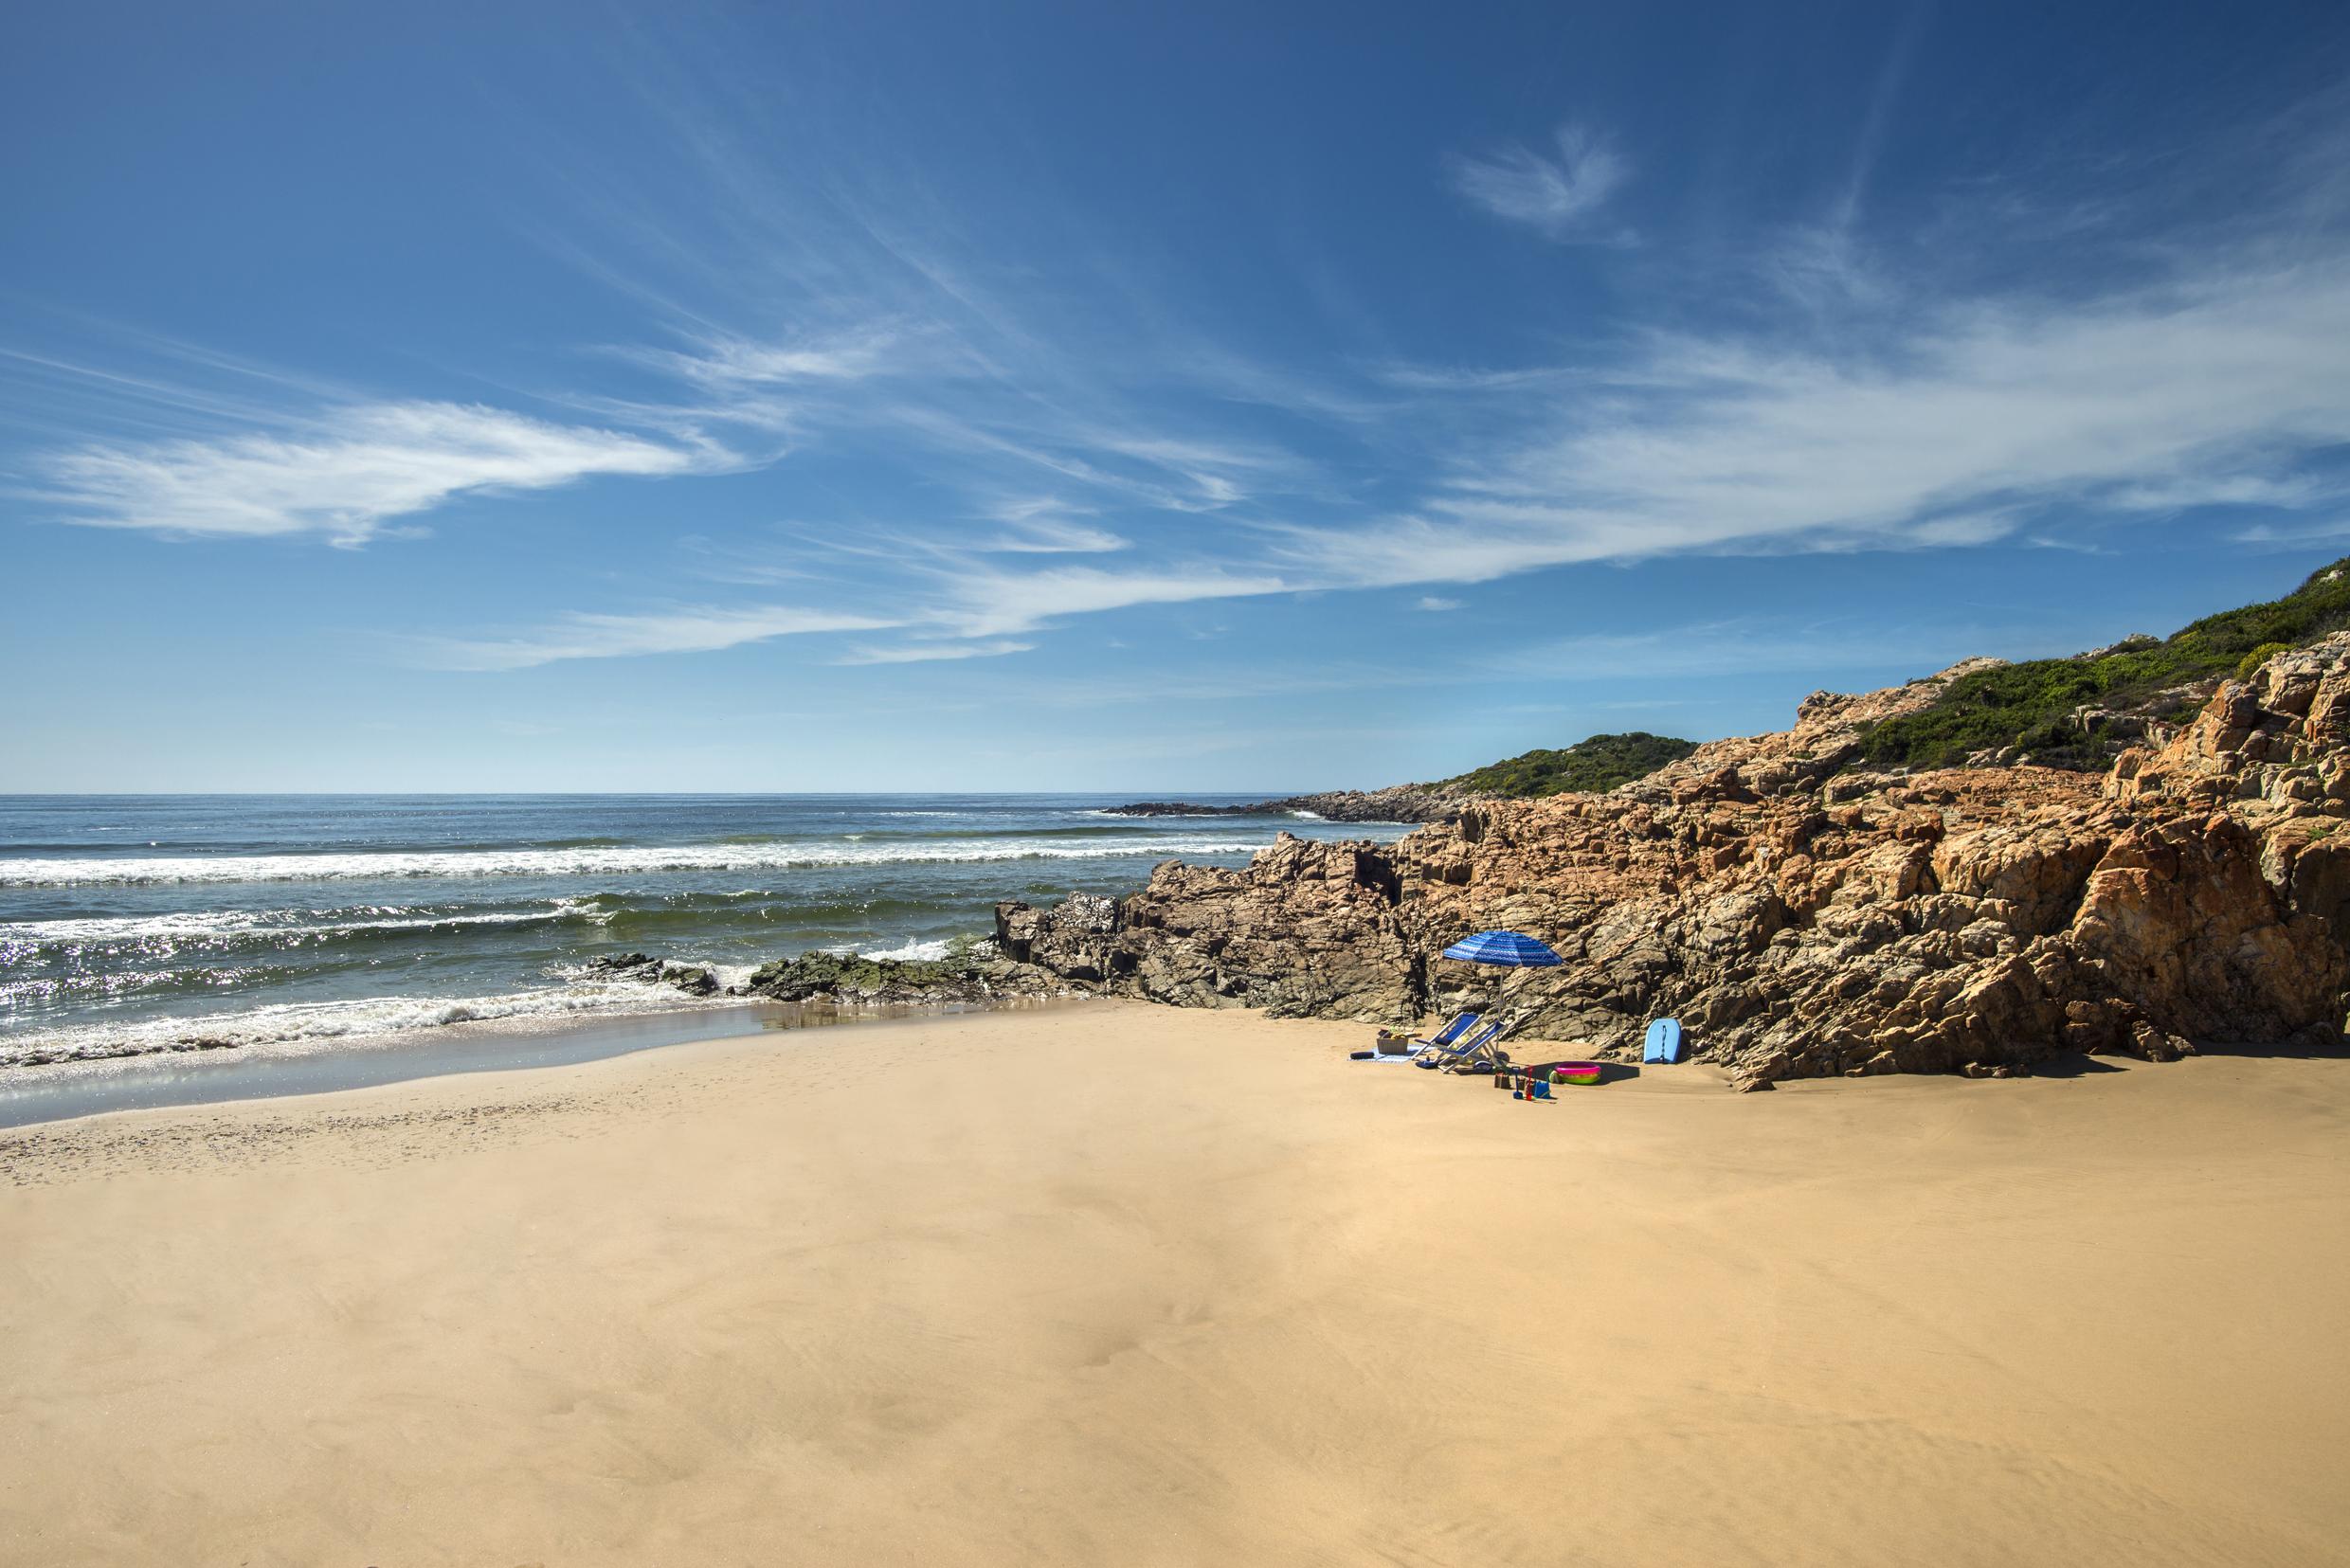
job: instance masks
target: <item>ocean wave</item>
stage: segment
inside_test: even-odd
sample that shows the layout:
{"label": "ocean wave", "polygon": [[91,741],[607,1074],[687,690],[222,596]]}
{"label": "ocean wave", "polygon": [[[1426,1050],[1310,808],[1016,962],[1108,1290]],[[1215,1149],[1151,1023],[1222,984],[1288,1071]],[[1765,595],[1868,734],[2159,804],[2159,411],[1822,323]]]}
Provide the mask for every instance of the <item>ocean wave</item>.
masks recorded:
{"label": "ocean wave", "polygon": [[509,877],[612,876],[679,871],[791,870],[869,865],[1005,862],[1250,853],[1267,847],[1262,839],[1129,837],[1078,842],[979,838],[913,844],[689,845],[451,852],[409,851],[137,858],[24,858],[0,860],[0,887]]}
{"label": "ocean wave", "polygon": [[29,1012],[66,1003],[114,1002],[172,992],[191,995],[247,989],[289,979],[296,971],[281,965],[95,970],[0,979],[0,1018],[9,1017],[20,1008]]}
{"label": "ocean wave", "polygon": [[[489,996],[405,998],[380,997],[305,1003],[281,1003],[215,1014],[75,1024],[0,1035],[0,1069],[95,1061],[225,1048],[293,1048],[352,1044],[473,1022],[541,1023],[601,1016],[616,1017],[743,1004],[745,999],[723,990],[746,983],[756,964],[704,961],[687,954],[673,962],[706,964],[719,981],[721,993],[704,998],[642,981],[602,979],[568,972],[565,983]],[[950,939],[913,939],[895,946],[860,948],[861,957],[925,961],[948,957],[953,947]]]}
{"label": "ocean wave", "polygon": [[206,1016],[77,1024],[0,1037],[0,1068],[129,1057],[228,1047],[290,1047],[413,1034],[464,1022],[551,1020],[593,1015],[619,1016],[741,1003],[735,997],[695,998],[668,988],[632,982],[582,982],[483,997],[371,998],[311,1003],[285,1003]]}
{"label": "ocean wave", "polygon": [[0,923],[0,951],[20,945],[46,947],[154,944],[191,945],[249,936],[286,937],[337,936],[360,932],[524,924],[579,918],[600,921],[609,915],[590,901],[565,899],[533,910],[448,913],[394,906],[367,906],[345,910],[197,910],[143,916],[78,917],[45,921]]}

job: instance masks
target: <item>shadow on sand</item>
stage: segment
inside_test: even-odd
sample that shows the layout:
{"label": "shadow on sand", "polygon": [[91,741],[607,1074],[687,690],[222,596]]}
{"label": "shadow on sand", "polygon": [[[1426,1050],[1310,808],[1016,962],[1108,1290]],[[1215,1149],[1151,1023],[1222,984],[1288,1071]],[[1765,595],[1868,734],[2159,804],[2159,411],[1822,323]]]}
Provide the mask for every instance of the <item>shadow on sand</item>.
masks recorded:
{"label": "shadow on sand", "polygon": [[2066,1079],[2128,1071],[2124,1063],[2108,1058],[2089,1055],[2084,1053],[2070,1053],[2034,1061],[2030,1065],[2030,1073],[2034,1076]]}
{"label": "shadow on sand", "polygon": [[2217,1043],[2196,1042],[2197,1054],[2210,1056],[2265,1059],[2350,1059],[2350,1047],[2339,1040],[2316,1044],[2305,1038],[2288,1038],[2271,1043],[2250,1043],[2238,1042]]}

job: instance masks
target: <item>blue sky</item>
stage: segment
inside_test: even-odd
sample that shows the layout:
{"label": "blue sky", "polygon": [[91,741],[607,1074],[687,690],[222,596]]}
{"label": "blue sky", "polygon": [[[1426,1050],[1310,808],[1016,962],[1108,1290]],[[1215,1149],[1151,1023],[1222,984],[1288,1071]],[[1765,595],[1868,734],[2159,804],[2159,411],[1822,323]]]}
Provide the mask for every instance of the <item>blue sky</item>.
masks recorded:
{"label": "blue sky", "polygon": [[49,7],[15,19],[0,72],[0,512],[7,789],[1293,789],[1431,777],[1602,730],[1716,735],[1781,727],[1806,691],[1882,686],[1979,653],[2061,654],[2282,591],[2350,542],[2350,15],[2338,6],[1285,7]]}

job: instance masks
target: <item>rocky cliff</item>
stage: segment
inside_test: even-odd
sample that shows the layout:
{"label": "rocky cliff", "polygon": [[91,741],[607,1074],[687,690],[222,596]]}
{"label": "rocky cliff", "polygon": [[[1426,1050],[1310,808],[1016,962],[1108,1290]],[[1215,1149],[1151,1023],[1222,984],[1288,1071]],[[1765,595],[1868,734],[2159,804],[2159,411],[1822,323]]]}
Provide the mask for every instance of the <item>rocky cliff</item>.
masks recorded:
{"label": "rocky cliff", "polygon": [[[2185,726],[2156,726],[2105,775],[2026,766],[1884,773],[1853,770],[1875,727],[1930,707],[1981,660],[1888,692],[1807,697],[1788,731],[1707,745],[1655,774],[1604,794],[1476,802],[1388,846],[1283,839],[1241,872],[1166,863],[1133,895],[998,910],[998,937],[1009,958],[1101,989],[1184,1005],[1265,1007],[1276,1014],[1396,1021],[1472,1003],[1520,1014],[1523,1035],[1602,1056],[1633,1054],[1651,1017],[1679,1016],[1691,1052],[1752,1089],[1787,1077],[1907,1072],[2009,1072],[2062,1052],[2117,1052],[2165,1059],[2207,1044],[2338,1046],[2350,970],[2350,841],[2336,841],[2350,808],[2350,633],[2270,659],[2247,681],[2228,681]],[[1495,973],[1437,957],[1464,933],[1509,928],[1545,939],[1568,961],[1559,969]]]}

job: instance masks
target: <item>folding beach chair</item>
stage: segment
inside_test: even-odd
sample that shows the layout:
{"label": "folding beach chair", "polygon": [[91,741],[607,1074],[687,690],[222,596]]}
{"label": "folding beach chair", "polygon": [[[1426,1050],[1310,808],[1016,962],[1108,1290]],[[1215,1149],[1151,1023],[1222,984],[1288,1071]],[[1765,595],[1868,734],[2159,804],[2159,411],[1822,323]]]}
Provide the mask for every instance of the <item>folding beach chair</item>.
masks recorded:
{"label": "folding beach chair", "polygon": [[1500,1067],[1496,1044],[1510,1029],[1510,1021],[1494,1021],[1453,1045],[1433,1047],[1420,1053],[1417,1059],[1418,1065],[1428,1067],[1441,1066],[1447,1071],[1456,1072],[1473,1069],[1481,1060],[1488,1071]]}
{"label": "folding beach chair", "polygon": [[1479,1015],[1474,1012],[1463,1012],[1455,1017],[1439,1032],[1427,1039],[1416,1042],[1423,1047],[1448,1047],[1479,1021]]}

